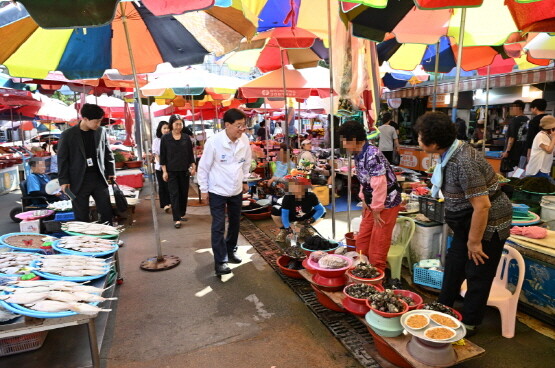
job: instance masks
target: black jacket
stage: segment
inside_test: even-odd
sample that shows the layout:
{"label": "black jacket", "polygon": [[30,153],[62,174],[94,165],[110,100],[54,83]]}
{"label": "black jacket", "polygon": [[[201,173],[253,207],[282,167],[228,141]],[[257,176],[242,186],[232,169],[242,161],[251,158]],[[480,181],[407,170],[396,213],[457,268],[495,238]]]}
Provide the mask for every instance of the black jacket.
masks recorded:
{"label": "black jacket", "polygon": [[182,132],[180,140],[175,140],[171,132],[162,136],[160,144],[160,165],[165,165],[167,171],[188,171],[190,165],[194,163],[195,159],[193,151],[193,147],[191,139],[185,132]]}
{"label": "black jacket", "polygon": [[[60,185],[65,184],[69,184],[73,193],[77,194],[82,184],[87,167],[85,149],[82,138],[79,123],[77,125],[66,130],[62,133],[58,148],[58,178]],[[110,176],[115,176],[115,169],[114,158],[109,146],[107,132],[103,127],[99,127],[94,134],[96,149],[96,157],[98,166],[105,180]]]}

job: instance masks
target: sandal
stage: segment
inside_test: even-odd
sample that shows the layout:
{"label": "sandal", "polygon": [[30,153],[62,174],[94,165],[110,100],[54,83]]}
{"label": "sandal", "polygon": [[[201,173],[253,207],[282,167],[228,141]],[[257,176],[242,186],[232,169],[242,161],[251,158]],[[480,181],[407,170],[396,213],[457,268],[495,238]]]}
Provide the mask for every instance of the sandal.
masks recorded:
{"label": "sandal", "polygon": [[188,218],[182,217],[181,216],[180,221],[186,222],[187,220],[188,222]]}
{"label": "sandal", "polygon": [[168,205],[163,208],[163,209],[165,213],[169,213],[171,209],[171,206]]}
{"label": "sandal", "polygon": [[177,229],[181,228],[181,224],[178,220],[174,225],[175,228]]}

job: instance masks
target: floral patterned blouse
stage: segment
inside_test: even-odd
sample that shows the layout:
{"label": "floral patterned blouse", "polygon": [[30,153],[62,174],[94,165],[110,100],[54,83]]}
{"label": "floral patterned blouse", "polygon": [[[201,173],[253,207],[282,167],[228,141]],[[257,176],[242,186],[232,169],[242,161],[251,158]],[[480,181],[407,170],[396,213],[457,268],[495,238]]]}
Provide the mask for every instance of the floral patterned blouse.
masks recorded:
{"label": "floral patterned blouse", "polygon": [[373,190],[370,184],[371,177],[385,175],[387,182],[387,194],[384,206],[386,208],[393,208],[401,203],[401,192],[397,183],[395,174],[391,166],[385,157],[377,147],[370,144],[366,143],[361,153],[355,156],[356,169],[358,178],[363,188],[363,193],[371,195]]}

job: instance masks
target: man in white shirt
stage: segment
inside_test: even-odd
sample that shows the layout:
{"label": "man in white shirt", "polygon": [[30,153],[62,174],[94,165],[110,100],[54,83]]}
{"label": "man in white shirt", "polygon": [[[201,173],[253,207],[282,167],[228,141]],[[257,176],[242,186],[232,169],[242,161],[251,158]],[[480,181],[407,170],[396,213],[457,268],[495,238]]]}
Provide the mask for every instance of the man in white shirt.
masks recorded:
{"label": "man in white shirt", "polygon": [[[209,200],[212,222],[211,239],[215,262],[216,276],[231,273],[227,263],[241,264],[241,259],[236,256],[237,243],[239,231],[242,201],[242,194],[248,190],[248,185],[244,182],[248,177],[251,164],[251,150],[248,138],[244,133],[246,129],[246,116],[240,109],[230,109],[223,115],[225,129],[221,131],[206,141],[205,147],[197,169],[197,179],[200,187],[202,200]],[[224,240],[226,207],[229,223],[227,235]]]}
{"label": "man in white shirt", "polygon": [[379,149],[384,155],[390,163],[392,163],[393,155],[393,150],[398,151],[399,147],[398,136],[396,130],[390,123],[392,119],[392,115],[389,113],[384,113],[383,118],[384,124],[379,127],[380,132],[379,141]]}

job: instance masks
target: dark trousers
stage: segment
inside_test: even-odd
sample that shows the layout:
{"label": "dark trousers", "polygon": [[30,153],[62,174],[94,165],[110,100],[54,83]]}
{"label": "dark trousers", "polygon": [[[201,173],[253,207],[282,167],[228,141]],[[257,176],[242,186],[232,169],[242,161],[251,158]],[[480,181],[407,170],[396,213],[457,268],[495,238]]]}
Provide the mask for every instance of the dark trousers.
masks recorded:
{"label": "dark trousers", "polygon": [[447,253],[442,288],[438,301],[443,304],[452,307],[456,298],[459,294],[462,283],[466,278],[468,288],[464,298],[464,304],[462,314],[464,323],[470,325],[477,325],[481,323],[483,318],[492,283],[503,251],[505,239],[500,239],[497,231],[489,241],[482,241],[483,250],[489,257],[484,264],[477,265],[468,258],[468,251],[467,244],[470,227],[471,215],[454,222],[446,220],[454,233],[451,246]]}
{"label": "dark trousers", "polygon": [[185,216],[187,208],[188,197],[189,187],[189,171],[168,171],[168,187],[169,195],[172,207],[172,213],[174,221],[179,221],[181,217]]}
{"label": "dark trousers", "polygon": [[102,177],[100,173],[94,172],[86,172],[81,188],[75,193],[76,199],[72,201],[73,210],[76,221],[90,222],[89,197],[92,196],[95,202],[97,212],[100,216],[100,222],[103,223],[107,222],[111,224],[112,220],[113,214],[108,187]]}
{"label": "dark trousers", "polygon": [[[209,193],[209,202],[212,219],[211,236],[211,241],[215,262],[222,263],[228,261],[228,254],[233,253],[236,249],[239,232],[241,211],[242,199],[242,192],[235,196],[227,197],[218,195],[213,193]],[[226,208],[229,221],[227,235],[224,241]]]}
{"label": "dark trousers", "polygon": [[382,153],[386,158],[391,165],[393,158],[393,151],[382,151]]}
{"label": "dark trousers", "polygon": [[167,182],[163,180],[163,171],[159,170],[156,170],[156,176],[158,184],[158,192],[159,196],[160,208],[164,208],[166,206],[171,204],[168,186]]}

